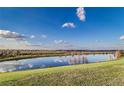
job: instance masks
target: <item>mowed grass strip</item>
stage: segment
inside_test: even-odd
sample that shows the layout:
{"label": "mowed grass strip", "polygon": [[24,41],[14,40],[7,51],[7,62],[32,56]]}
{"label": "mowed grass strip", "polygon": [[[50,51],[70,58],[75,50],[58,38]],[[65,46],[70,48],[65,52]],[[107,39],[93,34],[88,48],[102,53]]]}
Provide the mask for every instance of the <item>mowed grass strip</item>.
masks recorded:
{"label": "mowed grass strip", "polygon": [[11,86],[9,85],[29,86],[101,86],[108,85],[106,86],[115,85],[124,85],[124,57],[118,60],[107,62],[101,62],[89,64],[84,64],[69,66],[57,67],[41,69],[31,70],[22,71],[14,72],[0,73],[0,85],[6,85]]}

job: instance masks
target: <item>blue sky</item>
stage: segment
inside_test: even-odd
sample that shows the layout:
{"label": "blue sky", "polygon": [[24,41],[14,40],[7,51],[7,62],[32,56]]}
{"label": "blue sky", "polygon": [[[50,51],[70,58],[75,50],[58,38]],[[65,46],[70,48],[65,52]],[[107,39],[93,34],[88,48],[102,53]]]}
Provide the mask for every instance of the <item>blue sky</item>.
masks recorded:
{"label": "blue sky", "polygon": [[96,7],[98,8],[91,7],[79,8],[75,7],[71,7],[65,8],[67,7],[55,8],[47,8],[43,7],[45,8],[0,8],[0,47],[3,48],[30,48],[35,49],[33,48],[40,49],[111,49],[115,48],[120,49],[124,49],[124,19],[124,8],[108,8]]}

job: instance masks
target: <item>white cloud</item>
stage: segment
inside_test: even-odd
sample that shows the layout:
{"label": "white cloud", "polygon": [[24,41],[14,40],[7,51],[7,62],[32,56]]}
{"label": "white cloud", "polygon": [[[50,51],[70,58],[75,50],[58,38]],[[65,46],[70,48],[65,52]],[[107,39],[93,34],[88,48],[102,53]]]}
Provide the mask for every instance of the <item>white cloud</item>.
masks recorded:
{"label": "white cloud", "polygon": [[62,27],[65,28],[65,27],[70,28],[75,28],[75,24],[71,22],[67,22],[63,24]]}
{"label": "white cloud", "polygon": [[122,36],[120,36],[120,40],[124,40],[124,35]]}
{"label": "white cloud", "polygon": [[47,38],[47,35],[42,34],[41,37],[41,38],[45,38],[43,39]]}
{"label": "white cloud", "polygon": [[73,49],[74,47],[72,44],[66,41],[62,40],[54,40],[55,46],[54,44],[53,49]]}
{"label": "white cloud", "polygon": [[14,32],[8,31],[10,30],[0,30],[0,37],[8,39],[20,40],[24,40],[26,37],[24,35]]}
{"label": "white cloud", "polygon": [[78,17],[81,21],[85,21],[86,17],[85,16],[85,12],[84,8],[80,7],[78,9],[77,7],[77,12],[76,13]]}
{"label": "white cloud", "polygon": [[32,39],[36,37],[33,35],[30,36],[31,40]]}
{"label": "white cloud", "polygon": [[62,44],[67,43],[67,41],[61,40],[54,40],[54,43],[57,44]]}

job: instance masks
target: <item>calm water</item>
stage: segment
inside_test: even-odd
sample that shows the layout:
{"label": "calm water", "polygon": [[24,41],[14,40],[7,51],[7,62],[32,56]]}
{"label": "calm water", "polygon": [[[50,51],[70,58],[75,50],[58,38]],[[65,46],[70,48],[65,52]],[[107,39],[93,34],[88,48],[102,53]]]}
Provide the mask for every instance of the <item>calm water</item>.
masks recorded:
{"label": "calm water", "polygon": [[0,65],[0,72],[9,72],[23,70],[33,69],[40,68],[52,67],[57,66],[75,65],[76,64],[83,64],[95,62],[101,62],[110,60],[114,60],[115,59],[113,54],[101,55],[101,54],[99,55],[86,55],[74,56],[70,56],[54,57],[45,57],[39,58],[27,59],[15,61],[11,61],[1,62]]}

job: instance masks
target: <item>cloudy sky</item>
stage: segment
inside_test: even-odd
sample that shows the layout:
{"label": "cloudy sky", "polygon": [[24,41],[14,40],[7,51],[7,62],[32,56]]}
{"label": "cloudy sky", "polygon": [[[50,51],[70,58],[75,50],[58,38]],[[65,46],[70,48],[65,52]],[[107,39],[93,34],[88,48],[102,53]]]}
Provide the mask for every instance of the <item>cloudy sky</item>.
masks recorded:
{"label": "cloudy sky", "polygon": [[68,7],[70,8],[0,8],[0,48],[23,49],[124,49],[124,8],[98,8],[100,7],[95,8],[89,7],[91,8],[85,7],[87,8],[79,7],[81,8],[73,7],[74,8]]}

